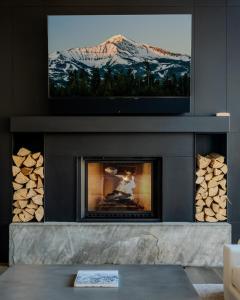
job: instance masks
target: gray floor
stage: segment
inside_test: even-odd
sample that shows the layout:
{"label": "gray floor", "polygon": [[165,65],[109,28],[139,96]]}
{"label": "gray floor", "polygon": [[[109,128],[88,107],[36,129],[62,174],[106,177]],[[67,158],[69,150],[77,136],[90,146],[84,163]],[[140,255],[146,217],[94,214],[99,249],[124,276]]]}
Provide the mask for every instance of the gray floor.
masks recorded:
{"label": "gray floor", "polygon": [[0,264],[0,275],[7,270],[8,266],[7,268],[7,265]]}

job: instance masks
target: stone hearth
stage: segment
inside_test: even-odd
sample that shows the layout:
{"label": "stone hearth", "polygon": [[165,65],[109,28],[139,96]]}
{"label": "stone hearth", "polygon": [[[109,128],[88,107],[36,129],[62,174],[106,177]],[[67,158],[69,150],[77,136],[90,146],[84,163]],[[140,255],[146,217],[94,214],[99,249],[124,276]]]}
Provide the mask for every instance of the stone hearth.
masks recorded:
{"label": "stone hearth", "polygon": [[196,223],[80,223],[64,223],[47,222],[40,224],[35,223],[21,224],[10,224],[10,248],[9,261],[11,265],[16,264],[110,264],[178,264],[192,266],[222,266],[223,258],[222,254],[223,244],[231,242],[231,225],[227,223],[210,224]]}

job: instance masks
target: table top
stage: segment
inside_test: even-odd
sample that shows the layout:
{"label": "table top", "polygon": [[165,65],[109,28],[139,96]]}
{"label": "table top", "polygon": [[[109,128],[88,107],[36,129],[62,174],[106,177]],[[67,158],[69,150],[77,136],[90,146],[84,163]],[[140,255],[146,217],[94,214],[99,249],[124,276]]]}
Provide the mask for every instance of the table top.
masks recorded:
{"label": "table top", "polygon": [[[0,298],[6,300],[40,300],[44,299],[59,300],[73,300],[77,299],[86,300],[142,300],[194,300],[199,298],[195,290],[187,277],[185,272],[181,266],[163,265],[96,265],[98,266],[86,265],[15,265],[0,276]],[[77,271],[81,269],[84,270],[119,270],[119,288],[74,288],[73,284]]]}

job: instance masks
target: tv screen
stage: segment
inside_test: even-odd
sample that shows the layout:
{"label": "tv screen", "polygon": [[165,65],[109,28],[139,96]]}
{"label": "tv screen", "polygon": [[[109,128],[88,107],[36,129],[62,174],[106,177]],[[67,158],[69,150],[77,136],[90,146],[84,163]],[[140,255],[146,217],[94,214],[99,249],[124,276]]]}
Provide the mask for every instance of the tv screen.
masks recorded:
{"label": "tv screen", "polygon": [[166,100],[190,99],[191,31],[191,15],[185,14],[160,14],[158,15],[86,15],[48,16],[48,61],[49,97],[57,99],[73,98],[85,102],[91,99],[99,100],[103,99],[123,101],[140,99],[147,100]]}

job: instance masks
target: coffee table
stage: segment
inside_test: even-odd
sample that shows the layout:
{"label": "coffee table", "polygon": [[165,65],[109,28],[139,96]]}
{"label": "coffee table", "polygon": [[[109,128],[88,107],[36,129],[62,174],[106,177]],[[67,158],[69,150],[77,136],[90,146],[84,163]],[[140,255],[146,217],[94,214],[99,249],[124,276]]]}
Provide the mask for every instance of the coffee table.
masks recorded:
{"label": "coffee table", "polygon": [[[199,298],[195,290],[190,282],[181,266],[163,265],[100,265],[96,266],[84,265],[39,265],[15,265],[0,276],[0,299],[5,300],[72,300],[76,299],[87,300],[177,300],[194,300]],[[108,270],[111,269],[119,270],[120,284],[119,288],[72,288],[76,273],[80,269]]]}

